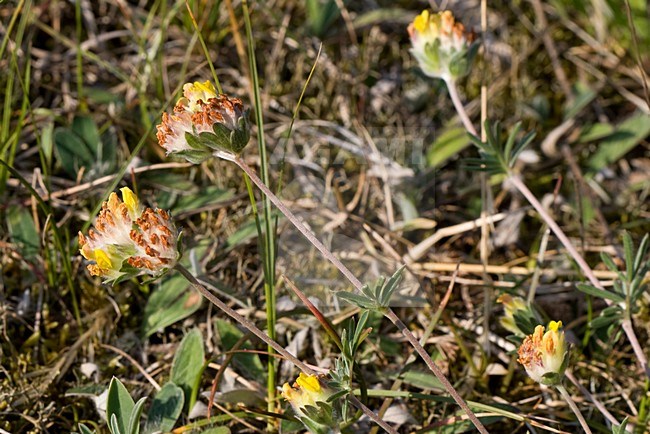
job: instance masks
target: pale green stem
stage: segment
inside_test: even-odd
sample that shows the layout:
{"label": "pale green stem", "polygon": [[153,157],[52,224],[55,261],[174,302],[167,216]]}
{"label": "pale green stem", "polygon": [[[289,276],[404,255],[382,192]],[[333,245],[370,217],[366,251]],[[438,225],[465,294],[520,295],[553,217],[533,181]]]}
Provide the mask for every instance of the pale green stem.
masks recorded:
{"label": "pale green stem", "polygon": [[466,130],[475,136],[477,136],[477,132],[468,116],[458,93],[457,87],[455,82],[456,81],[450,78],[445,80],[449,93],[457,113],[461,120]]}
{"label": "pale green stem", "polygon": [[[253,28],[247,0],[242,0],[241,4],[247,43],[248,63],[257,129],[257,141],[260,160],[260,166],[261,178],[266,187],[270,185],[268,154],[265,142],[263,105],[260,91],[261,87],[259,79],[256,60],[255,39],[253,35]],[[259,234],[264,252],[263,262],[264,266],[264,290],[266,303],[267,321],[267,329],[270,336],[275,338],[276,330],[276,292],[275,288],[276,272],[276,230],[270,202],[265,198],[263,202],[264,232]],[[267,364],[267,409],[270,413],[275,411],[275,399],[276,365],[274,360],[270,358]],[[267,424],[267,430],[274,429],[273,422],[270,418]]]}
{"label": "pale green stem", "polygon": [[563,385],[560,384],[555,386],[562,396],[578,419],[579,422],[583,429],[586,434],[592,434],[592,433],[586,421],[575,403]]}

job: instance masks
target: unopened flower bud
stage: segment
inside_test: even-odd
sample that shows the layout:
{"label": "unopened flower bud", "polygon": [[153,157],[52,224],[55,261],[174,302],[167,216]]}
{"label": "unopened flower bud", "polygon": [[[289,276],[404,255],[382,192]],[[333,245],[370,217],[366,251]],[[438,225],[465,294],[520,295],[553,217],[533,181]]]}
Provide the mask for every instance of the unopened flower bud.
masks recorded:
{"label": "unopened flower bud", "polygon": [[504,308],[504,315],[500,319],[501,326],[515,335],[522,337],[526,335],[526,332],[522,331],[516,320],[516,316],[524,317],[533,317],[529,307],[527,304],[521,297],[514,297],[506,293],[500,296],[497,300],[498,302],[503,304]]}
{"label": "unopened flower bud", "polygon": [[194,163],[198,163],[212,156],[215,151],[225,151],[230,153],[239,154],[250,140],[250,124],[248,118],[248,110],[244,110],[242,101],[237,98],[231,98],[224,94],[218,94],[210,81],[200,82],[188,83],[183,86],[183,95],[174,107],[173,114],[163,113],[162,118],[162,123],[157,126],[157,138],[160,145],[170,154],[181,156]]}
{"label": "unopened flower bud", "polygon": [[174,266],[179,255],[177,247],[178,233],[168,213],[159,209],[144,208],[139,202],[138,198],[128,187],[121,188],[122,200],[115,193],[111,193],[108,200],[102,204],[102,208],[94,223],[94,229],[90,229],[87,236],[79,233],[80,252],[85,259],[95,262],[87,266],[91,275],[103,277],[105,282],[111,282],[144,274],[158,276]]}

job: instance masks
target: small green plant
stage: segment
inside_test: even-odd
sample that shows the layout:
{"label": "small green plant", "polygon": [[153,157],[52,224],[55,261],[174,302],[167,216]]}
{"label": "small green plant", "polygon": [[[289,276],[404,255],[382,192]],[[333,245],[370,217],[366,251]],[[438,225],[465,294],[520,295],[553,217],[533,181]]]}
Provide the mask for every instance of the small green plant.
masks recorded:
{"label": "small green plant", "polygon": [[338,297],[351,303],[363,309],[382,311],[389,307],[391,298],[395,291],[399,288],[399,284],[401,280],[404,267],[400,267],[387,281],[384,276],[380,276],[373,284],[366,284],[362,286],[360,290],[361,294],[357,294],[350,292],[337,292]]}
{"label": "small green plant", "polygon": [[338,292],[337,296],[363,309],[380,312],[396,326],[423,360],[431,371],[442,384],[445,389],[468,416],[473,425],[482,433],[487,433],[486,429],[468,405],[458,393],[435,362],[403,322],[390,307],[390,300],[401,280],[404,267],[400,267],[388,280],[382,276],[372,285],[355,285],[361,294]]}
{"label": "small green plant", "polygon": [[[635,302],[642,293],[641,285],[645,274],[640,272],[648,269],[648,264],[642,262],[648,247],[647,236],[643,241],[638,252],[634,256],[631,238],[627,235],[624,239],[626,262],[629,270],[625,275],[620,272],[611,259],[603,255],[603,260],[609,268],[619,274],[620,280],[615,286],[615,292],[606,290],[585,260],[557,223],[523,181],[520,175],[512,170],[515,161],[522,151],[533,139],[534,135],[530,132],[517,141],[517,137],[521,126],[518,122],[505,140],[497,123],[491,124],[486,120],[487,141],[483,141],[470,131],[470,137],[479,150],[481,158],[468,160],[467,167],[471,170],[485,171],[490,174],[505,175],[511,184],[527,199],[550,229],[554,233],[589,281],[587,285],[579,285],[578,289],[604,299],[609,306],[595,324],[595,328],[609,327],[619,320],[623,330],[631,344],[638,362],[649,378],[650,369],[645,355],[632,325],[631,313]],[[459,110],[465,110],[460,106]]]}
{"label": "small green plant", "polygon": [[650,244],[650,234],[646,234],[635,253],[633,239],[628,232],[623,232],[623,239],[625,270],[621,271],[612,258],[605,253],[601,253],[601,259],[610,271],[614,272],[619,277],[613,281],[613,290],[601,289],[589,284],[581,283],[576,286],[579,290],[589,295],[609,301],[611,305],[601,311],[600,316],[591,321],[591,327],[604,338],[610,337],[618,331],[623,323],[632,321],[632,316],[639,310],[639,302],[647,287],[645,278],[650,269],[650,260],[646,258]]}
{"label": "small green plant", "polygon": [[140,421],[144,404],[147,398],[142,398],[135,403],[124,385],[114,376],[110,384],[108,393],[107,410],[108,426],[112,434],[138,434],[140,430]]}
{"label": "small green plant", "polygon": [[[144,404],[147,398],[142,398],[135,404],[128,391],[119,379],[114,376],[110,383],[108,391],[107,410],[108,427],[111,434],[139,434],[140,430],[140,421]],[[80,424],[79,428],[82,434],[89,434],[92,432],[85,424]]]}
{"label": "small green plant", "polygon": [[[353,381],[356,377],[361,384],[362,397],[366,393],[365,381],[361,375],[356,361],[358,349],[363,342],[369,335],[372,330],[366,326],[369,316],[369,311],[365,310],[359,316],[358,322],[351,319],[349,327],[346,327],[341,334],[341,356],[336,360],[335,367],[330,373],[331,381],[331,386],[335,389],[341,391],[340,394],[349,394],[353,393]],[[349,402],[347,400],[343,402],[341,411],[342,417],[342,421],[341,425],[345,426],[349,425],[361,415],[358,411],[355,415],[350,414]]]}

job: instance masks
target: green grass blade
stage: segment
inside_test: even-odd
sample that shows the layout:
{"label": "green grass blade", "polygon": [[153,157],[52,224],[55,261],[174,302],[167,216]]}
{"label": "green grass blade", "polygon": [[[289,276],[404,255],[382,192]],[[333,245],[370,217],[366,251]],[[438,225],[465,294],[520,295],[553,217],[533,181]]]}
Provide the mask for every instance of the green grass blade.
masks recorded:
{"label": "green grass blade", "polygon": [[206,44],[190,6],[188,0],[185,0],[186,7],[196,34],[198,37],[204,53],[206,59],[210,68],[217,92],[221,94],[223,91],[215,69],[212,61]]}
{"label": "green grass blade", "polygon": [[[266,302],[267,326],[267,333],[272,340],[276,338],[275,328],[276,324],[275,264],[276,254],[276,237],[275,226],[272,213],[272,204],[269,198],[265,196],[263,200],[264,226],[264,234],[260,234],[260,240],[265,240],[261,244],[264,251],[264,275],[265,281],[264,285]],[[268,171],[268,158],[265,141],[263,111],[255,52],[255,46],[250,15],[247,1],[243,0],[242,5],[245,25],[250,73],[253,89],[255,115],[258,132],[258,147],[260,158],[260,177],[266,186],[270,186],[270,179]],[[273,357],[269,357],[267,368],[268,373],[267,382],[268,411],[274,411],[276,405],[275,370],[276,362]],[[269,354],[276,353],[272,348],[268,347]],[[273,429],[273,425],[270,420],[268,429]]]}

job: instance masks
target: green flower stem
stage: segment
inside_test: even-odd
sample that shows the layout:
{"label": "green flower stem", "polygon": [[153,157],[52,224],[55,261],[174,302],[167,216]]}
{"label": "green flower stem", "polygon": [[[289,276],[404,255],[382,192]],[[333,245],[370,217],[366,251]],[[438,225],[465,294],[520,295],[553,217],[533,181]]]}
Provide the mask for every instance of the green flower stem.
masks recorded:
{"label": "green flower stem", "polygon": [[254,323],[241,315],[227,305],[208,290],[193,276],[189,270],[177,263],[173,268],[187,279],[189,283],[207,299],[225,313],[280,354],[286,359],[290,361],[303,372],[309,375],[318,375],[317,371],[311,368],[303,362],[298,359],[259,329]]}
{"label": "green flower stem", "polygon": [[[275,327],[276,321],[276,305],[275,301],[274,290],[267,276],[275,276],[275,269],[270,269],[270,263],[268,255],[273,254],[266,247],[267,238],[265,232],[262,230],[252,183],[247,175],[242,173],[246,185],[258,235],[260,240],[260,253],[264,267],[264,287],[267,331],[268,335],[272,340],[276,339]],[[274,352],[273,348],[268,345],[267,350],[270,356],[267,362],[267,399],[269,411],[275,411],[276,391],[276,364],[273,356]],[[265,218],[265,225],[267,221]]]}
{"label": "green flower stem", "polygon": [[478,136],[477,132],[468,116],[458,93],[457,87],[454,78],[445,79],[445,80],[449,93],[457,113],[459,116],[466,130],[475,136]]}
{"label": "green flower stem", "polygon": [[586,421],[575,403],[563,385],[560,384],[555,386],[569,406],[578,419],[579,422],[586,434],[592,434],[592,433]]}
{"label": "green flower stem", "polygon": [[[217,152],[215,156],[231,161],[238,165],[271,201],[308,240],[334,265],[347,277],[357,290],[361,289],[363,285],[341,261],[317,239],[313,233],[306,227],[258,177],[253,169],[244,162],[240,157],[224,152]],[[468,416],[480,433],[487,434],[488,432],[462,398],[447,379],[412,333],[389,307],[383,314],[395,324],[434,374],[442,383],[447,391]]]}

